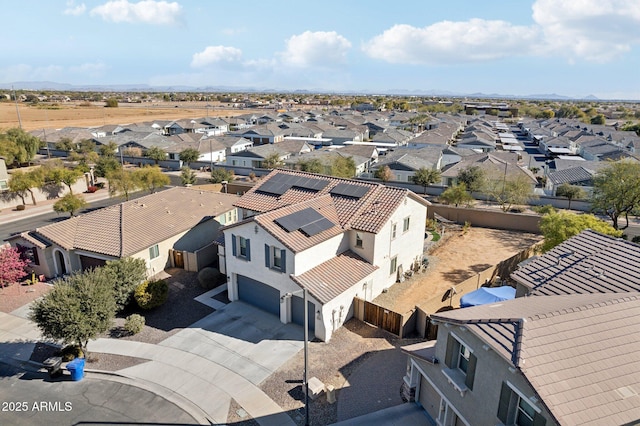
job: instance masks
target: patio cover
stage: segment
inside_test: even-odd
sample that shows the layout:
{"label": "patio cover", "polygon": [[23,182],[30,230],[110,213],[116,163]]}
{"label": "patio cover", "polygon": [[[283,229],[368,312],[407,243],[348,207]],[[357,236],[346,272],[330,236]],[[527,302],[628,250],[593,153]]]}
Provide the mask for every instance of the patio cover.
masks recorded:
{"label": "patio cover", "polygon": [[460,307],[462,308],[487,304],[498,302],[506,300],[514,299],[516,291],[515,288],[508,286],[501,286],[492,288],[482,287],[477,290],[464,295],[460,298]]}

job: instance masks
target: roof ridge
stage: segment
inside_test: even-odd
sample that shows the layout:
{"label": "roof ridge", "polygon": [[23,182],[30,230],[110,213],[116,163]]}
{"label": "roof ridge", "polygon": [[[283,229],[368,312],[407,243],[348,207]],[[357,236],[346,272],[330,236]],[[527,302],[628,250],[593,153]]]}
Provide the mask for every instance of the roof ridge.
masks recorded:
{"label": "roof ridge", "polygon": [[122,203],[121,202],[119,211],[120,217],[119,225],[120,229],[119,236],[120,243],[119,248],[119,257],[122,257],[124,253],[124,203]]}

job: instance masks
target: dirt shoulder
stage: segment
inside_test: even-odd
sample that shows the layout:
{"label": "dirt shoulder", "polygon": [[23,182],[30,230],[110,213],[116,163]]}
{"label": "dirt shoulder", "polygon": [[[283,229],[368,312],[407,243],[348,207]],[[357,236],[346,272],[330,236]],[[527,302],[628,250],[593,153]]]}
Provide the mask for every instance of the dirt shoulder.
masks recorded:
{"label": "dirt shoulder", "polygon": [[445,231],[445,240],[431,251],[424,253],[429,257],[430,265],[425,273],[415,274],[412,278],[396,284],[390,288],[388,292],[380,295],[374,302],[396,312],[404,313],[429,300],[442,295],[447,289],[512,256],[524,249],[530,247],[542,239],[541,235],[511,231],[472,227],[464,233],[459,227]]}

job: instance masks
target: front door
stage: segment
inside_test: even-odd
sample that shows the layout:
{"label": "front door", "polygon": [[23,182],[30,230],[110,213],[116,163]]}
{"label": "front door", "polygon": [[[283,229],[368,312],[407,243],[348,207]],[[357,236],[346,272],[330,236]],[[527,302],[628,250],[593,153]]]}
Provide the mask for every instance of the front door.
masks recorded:
{"label": "front door", "polygon": [[59,275],[62,276],[67,274],[67,270],[65,261],[63,253],[61,251],[57,251],[57,256],[56,254],[57,260],[57,270]]}

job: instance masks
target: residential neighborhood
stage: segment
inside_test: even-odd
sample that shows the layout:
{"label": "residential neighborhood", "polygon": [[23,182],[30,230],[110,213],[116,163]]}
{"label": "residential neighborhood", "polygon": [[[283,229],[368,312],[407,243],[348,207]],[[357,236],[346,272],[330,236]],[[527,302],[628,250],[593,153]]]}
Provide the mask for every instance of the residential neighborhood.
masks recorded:
{"label": "residential neighborhood", "polygon": [[[158,407],[169,404],[198,424],[279,425],[310,424],[529,425],[635,424],[640,418],[640,384],[634,359],[638,279],[640,180],[636,132],[567,118],[522,117],[510,103],[466,102],[458,111],[392,110],[366,103],[306,106],[291,100],[251,113],[239,108],[234,116],[208,116],[91,127],[2,132],[3,147],[24,146],[23,158],[6,148],[0,159],[0,218],[11,228],[0,250],[13,275],[0,281],[0,364],[10,378],[29,371],[45,397],[95,383],[97,389],[117,381],[123,392],[151,392]],[[125,423],[139,416],[161,423],[163,411],[141,413],[124,401],[117,422]],[[467,302],[482,290],[506,290],[509,295]],[[632,195],[617,206],[621,179]],[[107,206],[91,208],[99,200]]]}

